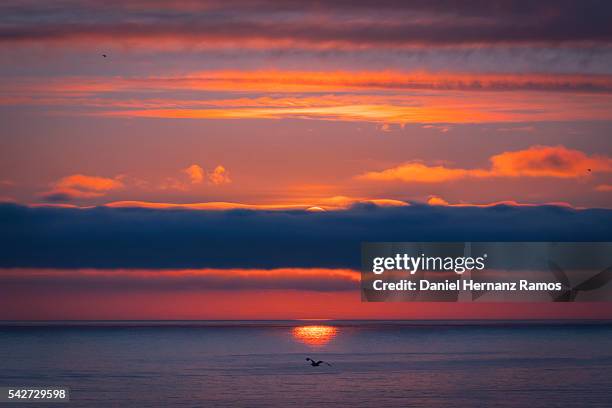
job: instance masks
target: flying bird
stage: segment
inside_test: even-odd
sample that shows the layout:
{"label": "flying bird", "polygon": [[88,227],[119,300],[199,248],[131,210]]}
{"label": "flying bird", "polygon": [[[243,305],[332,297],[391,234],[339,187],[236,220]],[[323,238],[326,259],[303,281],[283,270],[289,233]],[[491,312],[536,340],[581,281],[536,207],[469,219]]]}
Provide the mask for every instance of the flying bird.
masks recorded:
{"label": "flying bird", "polygon": [[551,293],[555,302],[569,302],[574,301],[578,293],[582,291],[589,291],[597,289],[607,284],[612,278],[612,267],[610,267],[601,271],[595,275],[581,283],[575,286],[571,286],[568,276],[561,267],[552,261],[549,261],[549,268],[557,280],[557,281],[561,283],[565,289],[560,295],[554,295]]}
{"label": "flying bird", "polygon": [[331,367],[332,365],[329,363],[321,360],[317,361],[313,360],[310,358],[306,358],[306,361],[310,361],[310,365],[314,367],[317,367],[324,363]]}
{"label": "flying bird", "polygon": [[107,54],[102,54],[103,58],[107,58]]}

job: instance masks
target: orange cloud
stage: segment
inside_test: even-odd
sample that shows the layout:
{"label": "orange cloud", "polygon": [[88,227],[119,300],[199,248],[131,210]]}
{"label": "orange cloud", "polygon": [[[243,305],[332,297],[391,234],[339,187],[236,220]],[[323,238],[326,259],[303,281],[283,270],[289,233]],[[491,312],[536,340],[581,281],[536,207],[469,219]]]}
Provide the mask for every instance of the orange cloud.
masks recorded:
{"label": "orange cloud", "polygon": [[497,176],[519,177],[517,176],[572,178],[584,176],[594,172],[612,172],[612,159],[607,157],[595,155],[589,156],[579,150],[572,150],[562,146],[533,146],[528,149],[520,151],[508,152],[493,156],[490,160],[492,164],[491,173]]}
{"label": "orange cloud", "polygon": [[163,190],[171,190],[186,191],[190,189],[190,185],[202,184],[206,180],[213,185],[219,185],[229,183],[231,182],[228,172],[224,166],[219,165],[211,171],[207,172],[199,165],[193,164],[181,171],[186,174],[189,180],[189,182],[173,177],[165,177],[159,186],[159,188]]}
{"label": "orange cloud", "polygon": [[457,72],[395,71],[289,71],[272,70],[268,71],[209,71],[195,72],[180,76],[122,77],[105,78],[91,77],[73,77],[42,81],[22,80],[6,85],[5,91],[27,90],[31,93],[88,93],[139,90],[172,90],[245,92],[243,91],[269,92],[341,92],[365,90],[394,91],[432,90],[457,91],[509,91],[526,90],[530,91],[595,93],[612,92],[612,75],[540,74],[502,74],[498,73],[478,74]]}
{"label": "orange cloud", "polygon": [[70,175],[59,180],[55,185],[57,188],[76,189],[95,192],[104,192],[123,187],[123,184],[119,180],[101,177],[92,176],[88,176],[80,174]]}
{"label": "orange cloud", "polygon": [[491,165],[489,169],[473,169],[451,168],[443,166],[430,166],[417,162],[410,162],[388,169],[376,172],[369,172],[356,177],[361,180],[380,181],[398,181],[420,183],[439,183],[453,181],[460,179],[471,178],[520,177],[540,177],[573,178],[583,177],[595,172],[612,172],[612,159],[598,155],[589,156],[580,151],[569,149],[563,146],[543,146],[537,145],[524,150],[501,153],[490,158]]}
{"label": "orange cloud", "polygon": [[444,123],[448,124],[541,121],[597,120],[610,117],[609,107],[612,103],[610,95],[576,95],[566,96],[561,100],[552,94],[515,92],[511,93],[461,93],[438,91],[431,91],[410,95],[369,95],[355,94],[339,96],[296,96],[279,100],[268,98],[208,101],[208,106],[200,108],[191,103],[177,108],[176,103],[170,100],[160,107],[146,106],[147,102],[141,102],[142,108],[124,108],[90,112],[89,114],[105,116],[186,119],[276,119],[291,118],[339,121],[363,121],[385,124],[430,123]]}
{"label": "orange cloud", "polygon": [[[370,172],[357,177],[364,180],[383,181],[398,180],[408,182],[430,183],[445,182],[459,179],[469,177],[472,171],[464,169],[454,169],[441,166],[430,166],[416,162],[412,162],[378,172]],[[484,175],[487,171],[482,170]]]}
{"label": "orange cloud", "polygon": [[213,185],[217,185],[226,184],[231,182],[229,175],[225,167],[219,165],[211,172],[209,172],[208,176],[209,180]]}
{"label": "orange cloud", "polygon": [[79,199],[101,197],[111,191],[124,188],[124,185],[120,179],[122,177],[110,178],[83,175],[79,173],[62,178],[53,184],[53,188],[49,191],[41,194],[42,197],[51,201],[67,201],[73,199]]}
{"label": "orange cloud", "polygon": [[194,164],[182,170],[189,176],[192,184],[197,184],[201,183],[204,179],[205,173],[202,167],[196,164]]}
{"label": "orange cloud", "polygon": [[449,204],[448,202],[440,197],[436,196],[430,196],[427,202],[428,205],[435,206],[448,206]]}

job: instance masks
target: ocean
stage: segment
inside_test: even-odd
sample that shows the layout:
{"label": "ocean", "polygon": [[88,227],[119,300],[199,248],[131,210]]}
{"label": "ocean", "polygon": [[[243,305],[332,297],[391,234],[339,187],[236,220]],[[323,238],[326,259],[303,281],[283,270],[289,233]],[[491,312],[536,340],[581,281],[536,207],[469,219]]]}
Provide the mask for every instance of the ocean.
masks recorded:
{"label": "ocean", "polygon": [[[0,386],[68,386],[71,390],[71,401],[57,406],[86,407],[320,407],[333,406],[348,407],[610,407],[612,401],[612,323],[522,322],[274,321],[185,321],[131,322],[61,322],[47,323],[3,322],[0,326]],[[314,368],[306,361],[307,357],[328,362]],[[32,403],[22,406],[51,406]]]}

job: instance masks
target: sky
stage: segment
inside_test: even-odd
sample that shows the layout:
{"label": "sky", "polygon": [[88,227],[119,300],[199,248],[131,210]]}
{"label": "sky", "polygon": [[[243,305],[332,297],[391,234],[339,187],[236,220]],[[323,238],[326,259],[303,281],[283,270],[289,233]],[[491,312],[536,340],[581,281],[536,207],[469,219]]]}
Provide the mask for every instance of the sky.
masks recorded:
{"label": "sky", "polygon": [[[288,0],[166,1],[5,1],[0,6],[0,209],[5,229],[0,265],[2,318],[226,318],[397,317],[496,317],[493,312],[470,307],[420,306],[414,311],[401,306],[360,304],[355,275],[359,239],[422,241],[429,239],[546,240],[610,240],[612,201],[612,5],[605,1],[365,1],[305,2]],[[551,315],[601,316],[595,307],[570,313],[554,304],[540,313]],[[283,251],[261,251],[267,242]],[[527,307],[514,317],[533,316]],[[427,218],[433,229],[418,222]]]}

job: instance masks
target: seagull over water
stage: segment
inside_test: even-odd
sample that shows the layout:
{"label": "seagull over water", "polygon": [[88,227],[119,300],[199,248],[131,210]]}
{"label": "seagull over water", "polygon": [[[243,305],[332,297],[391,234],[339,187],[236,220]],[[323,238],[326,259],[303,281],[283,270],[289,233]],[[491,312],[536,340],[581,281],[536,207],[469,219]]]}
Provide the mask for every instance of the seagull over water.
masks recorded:
{"label": "seagull over water", "polygon": [[306,361],[310,361],[310,365],[314,367],[317,367],[321,365],[321,364],[325,364],[331,367],[332,365],[329,363],[321,360],[317,361],[314,360],[310,358],[306,358]]}

